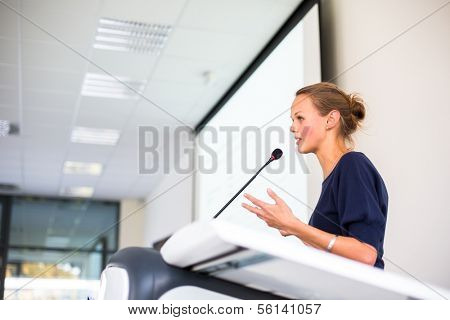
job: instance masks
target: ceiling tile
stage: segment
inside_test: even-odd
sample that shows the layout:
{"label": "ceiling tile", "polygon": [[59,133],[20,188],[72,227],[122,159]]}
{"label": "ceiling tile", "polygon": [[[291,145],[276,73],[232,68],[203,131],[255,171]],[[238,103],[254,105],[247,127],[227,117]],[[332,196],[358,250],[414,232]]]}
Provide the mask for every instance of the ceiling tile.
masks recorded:
{"label": "ceiling tile", "polygon": [[95,186],[99,178],[98,176],[84,175],[66,174],[62,174],[61,183],[61,188],[69,187],[74,186]]}
{"label": "ceiling tile", "polygon": [[43,170],[47,170],[59,173],[62,167],[65,157],[64,149],[55,152],[53,148],[50,149],[45,146],[41,146],[38,148],[26,148],[24,152],[24,167],[25,173],[35,172],[39,172]]}
{"label": "ceiling tile", "polygon": [[[54,69],[71,72],[80,73],[80,71],[87,67],[88,62],[77,54],[59,43],[52,43],[37,41],[31,41],[23,41],[22,48],[22,63],[24,67],[30,67]],[[86,48],[80,47],[74,47],[73,49],[84,55],[88,54]]]}
{"label": "ceiling tile", "polygon": [[138,106],[134,113],[130,119],[125,130],[134,132],[138,131],[140,126],[149,126],[161,128],[164,126],[170,126],[179,125],[183,122],[180,116],[181,113],[176,111],[170,110],[167,107],[163,108],[162,106],[159,108],[154,105],[149,103],[145,101],[141,101]]}
{"label": "ceiling tile", "polygon": [[79,90],[74,91],[70,92],[62,92],[46,91],[30,89],[24,89],[22,97],[23,97],[23,103],[24,109],[33,108],[48,108],[59,110],[67,110],[69,111],[74,110],[79,94]]}
{"label": "ceiling tile", "polygon": [[237,34],[254,35],[271,33],[275,32],[293,10],[295,6],[293,4],[279,3],[279,1],[259,0],[230,0],[226,1],[214,0],[190,0],[184,11],[182,16],[177,26],[196,28],[220,32],[225,32]]}
{"label": "ceiling tile", "polygon": [[111,114],[122,118],[128,116],[134,109],[136,104],[136,100],[132,100],[107,98],[92,97],[86,96],[82,96],[80,102],[80,110],[88,112],[98,113]]}
{"label": "ceiling tile", "polygon": [[[17,107],[9,106],[0,106],[0,120],[8,120],[14,123],[18,123],[19,119],[19,110]],[[1,136],[0,138],[1,140]]]}
{"label": "ceiling tile", "polygon": [[96,111],[92,111],[84,107],[80,108],[76,122],[76,126],[92,128],[112,129],[121,130],[125,125],[127,120],[127,116],[119,116],[121,115],[110,112]]}
{"label": "ceiling tile", "polygon": [[0,64],[0,86],[16,87],[18,84],[18,69],[16,66],[12,65]]}
{"label": "ceiling tile", "polygon": [[29,109],[23,114],[23,125],[25,129],[29,125],[36,124],[46,126],[53,126],[58,127],[69,128],[72,126],[73,112],[69,110],[61,110],[42,108],[35,108]]}
{"label": "ceiling tile", "polygon": [[181,83],[176,83],[160,80],[161,81],[154,80],[149,83],[144,94],[150,101],[144,99],[140,101],[140,108],[144,108],[151,110],[157,108],[150,102],[156,103],[157,105],[170,113],[179,113],[190,109],[196,102],[204,91],[208,90],[208,86],[203,84],[197,85]]}
{"label": "ceiling tile", "polygon": [[24,158],[28,165],[32,165],[34,161],[35,163],[42,162],[50,162],[48,163],[60,162],[64,159],[64,155],[67,148],[67,143],[61,143],[57,141],[53,141],[49,139],[37,139],[33,137],[33,139],[25,139],[24,146]]}
{"label": "ceiling tile", "polygon": [[[38,178],[37,176],[41,175],[41,182],[48,181],[49,183],[54,175],[59,177],[62,173],[63,161],[57,161],[51,162],[51,160],[47,160],[43,161],[40,157],[34,157],[32,161],[25,161],[24,167],[23,171],[25,176],[30,180],[32,175],[33,178]],[[35,183],[39,183],[38,179]],[[46,175],[49,178],[45,178]]]}
{"label": "ceiling tile", "polygon": [[225,63],[211,61],[187,59],[172,57],[163,57],[160,60],[152,76],[152,80],[157,81],[161,80],[170,81],[176,83],[187,83],[193,85],[201,85],[205,84],[205,80],[204,73],[208,71],[215,73],[224,68]]}
{"label": "ceiling tile", "polygon": [[124,176],[135,175],[139,174],[138,153],[136,149],[136,152],[128,152],[126,159],[122,158],[114,157],[109,160],[104,169],[104,176],[112,177],[115,175],[119,176],[123,175]]}
{"label": "ceiling tile", "polygon": [[22,134],[21,134],[24,139],[26,146],[32,146],[38,144],[47,144],[52,145],[57,143],[59,144],[68,142],[70,137],[71,132],[71,128],[67,126],[60,126],[57,122],[52,125],[44,125],[39,122],[29,122],[28,124],[23,126],[21,130]]}
{"label": "ceiling tile", "polygon": [[46,158],[42,158],[38,156],[33,157],[35,158],[29,158],[25,159],[24,164],[24,175],[48,175],[50,179],[52,176],[57,176],[61,175],[63,162],[62,161],[48,160]]}
{"label": "ceiling tile", "polygon": [[114,198],[121,199],[125,198],[128,191],[133,185],[137,178],[131,175],[125,176],[119,176],[110,178],[105,176],[101,177],[94,191],[94,196],[97,197]]}
{"label": "ceiling tile", "polygon": [[[41,6],[38,2],[33,1],[36,7],[23,10],[24,14],[35,24],[33,24],[26,20],[22,20],[22,39],[58,43],[71,47],[78,46],[83,46],[86,48],[90,46],[94,38],[97,22],[97,17],[83,14],[62,14],[58,12],[51,12],[48,7]],[[83,23],[80,23],[80,17],[83,17]]]}
{"label": "ceiling tile", "polygon": [[21,152],[20,150],[12,149],[14,150],[9,150],[5,153],[2,153],[2,157],[0,159],[0,164],[2,169],[1,171],[5,173],[7,173],[11,170],[7,169],[13,167],[19,169],[21,168]]}
{"label": "ceiling tile", "polygon": [[9,87],[0,87],[0,105],[17,106],[18,104],[18,95],[17,90]]}
{"label": "ceiling tile", "polygon": [[190,120],[206,115],[209,110],[213,107],[229,88],[232,84],[232,79],[226,79],[228,80],[219,81],[209,87],[209,90],[204,93],[197,101],[195,105],[184,114],[185,119]]}
{"label": "ceiling tile", "polygon": [[58,185],[58,181],[48,180],[42,180],[45,178],[41,175],[37,175],[35,176],[29,176],[24,179],[26,179],[24,185],[22,189],[26,194],[30,194],[49,195],[54,196],[59,194]]}
{"label": "ceiling tile", "polygon": [[8,136],[4,137],[0,137],[0,149],[7,150],[19,150],[21,149],[22,139],[20,136]]}
{"label": "ceiling tile", "polygon": [[[93,49],[91,61],[94,63],[89,66],[89,71],[95,73],[105,74],[101,69],[105,70],[112,75],[119,77],[126,77],[138,81],[146,80],[148,77],[157,60],[157,57],[148,54],[144,54],[125,52],[110,51],[97,49]],[[96,66],[100,66],[100,69]],[[116,62],[120,61],[120,63]]]}
{"label": "ceiling tile", "polygon": [[[17,39],[18,31],[17,25],[18,23],[18,17],[16,13],[2,4],[0,4],[1,8],[0,13],[0,37],[5,37],[10,38]],[[8,1],[11,6],[15,8],[18,6],[14,2]]]}
{"label": "ceiling tile", "polygon": [[101,188],[96,188],[96,190],[94,190],[93,198],[102,200],[115,201],[120,201],[120,200],[125,198],[124,195],[127,191],[126,190],[128,189],[119,190],[115,187],[105,189]]}
{"label": "ceiling tile", "polygon": [[[54,171],[56,167],[57,168],[61,168],[63,164],[65,158],[64,149],[59,152],[54,152],[50,153],[45,147],[42,147],[37,150],[29,149],[31,150],[25,150],[23,157],[25,172],[38,172],[46,168],[50,169]],[[59,172],[59,169],[56,170]]]}
{"label": "ceiling tile", "polygon": [[5,170],[8,169],[8,172],[6,173],[0,173],[0,184],[13,184],[19,186],[21,185],[21,180],[22,180],[20,172],[20,170],[12,171],[11,168],[9,168],[5,167]]}
{"label": "ceiling tile", "polygon": [[17,64],[18,60],[18,48],[17,41],[3,38],[0,38],[0,63],[15,65]]}
{"label": "ceiling tile", "polygon": [[71,143],[69,149],[66,160],[71,161],[90,162],[94,162],[105,163],[109,158],[113,151],[114,147],[89,144],[75,143]]}
{"label": "ceiling tile", "polygon": [[[130,123],[127,127],[127,129],[121,132],[121,136],[119,140],[118,145],[115,152],[115,157],[120,156],[122,150],[126,150],[126,152],[129,152],[131,147],[137,149],[139,136],[138,135],[139,130],[138,127],[133,127]],[[131,128],[133,129],[128,129]]]}
{"label": "ceiling tile", "polygon": [[24,176],[25,184],[26,185],[40,183],[40,185],[45,185],[49,186],[53,185],[56,189],[56,187],[59,182],[60,177],[60,173],[55,173],[55,170],[42,170],[38,172],[26,172]]}
{"label": "ceiling tile", "polygon": [[22,71],[23,75],[23,88],[25,89],[46,90],[51,91],[72,92],[76,92],[80,91],[83,77],[84,75],[80,73],[75,73],[50,70],[46,69],[28,68],[23,67]]}
{"label": "ceiling tile", "polygon": [[174,0],[162,2],[158,0],[130,0],[125,2],[120,0],[106,0],[101,11],[101,15],[104,17],[150,23],[167,24],[173,24],[179,16],[187,0]]}
{"label": "ceiling tile", "polygon": [[69,14],[73,15],[94,16],[96,15],[99,7],[100,0],[40,0],[37,2],[34,0],[21,0],[22,4],[21,5],[23,12],[28,14],[33,13],[37,16],[42,17],[49,13],[56,14]]}
{"label": "ceiling tile", "polygon": [[238,34],[223,33],[193,29],[175,28],[165,50],[165,55],[174,56],[199,60],[207,60],[228,62],[241,60],[248,61],[255,56],[267,40],[265,37],[245,36]]}

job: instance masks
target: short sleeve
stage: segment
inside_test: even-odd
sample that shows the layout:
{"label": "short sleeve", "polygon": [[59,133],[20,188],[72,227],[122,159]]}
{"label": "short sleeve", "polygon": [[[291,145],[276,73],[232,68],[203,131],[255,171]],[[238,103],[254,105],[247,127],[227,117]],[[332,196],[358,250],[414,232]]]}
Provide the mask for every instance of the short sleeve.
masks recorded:
{"label": "short sleeve", "polygon": [[337,206],[341,229],[344,235],[352,237],[371,245],[379,251],[381,242],[384,237],[384,233],[386,222],[386,218],[379,204],[376,186],[376,176],[372,170],[367,160],[360,156],[347,158],[340,171],[337,188]]}

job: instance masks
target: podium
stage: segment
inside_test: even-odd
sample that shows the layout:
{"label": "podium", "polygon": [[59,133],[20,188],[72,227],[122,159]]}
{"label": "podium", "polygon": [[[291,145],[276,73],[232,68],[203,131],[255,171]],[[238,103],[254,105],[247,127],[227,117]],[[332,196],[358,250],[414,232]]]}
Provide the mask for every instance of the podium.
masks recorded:
{"label": "podium", "polygon": [[159,252],[148,248],[126,248],[113,255],[102,274],[99,299],[303,299],[442,299],[450,297],[450,290],[428,283],[424,283],[407,276],[390,272],[292,241],[256,231],[219,219],[204,221],[197,221],[180,229],[167,240]]}

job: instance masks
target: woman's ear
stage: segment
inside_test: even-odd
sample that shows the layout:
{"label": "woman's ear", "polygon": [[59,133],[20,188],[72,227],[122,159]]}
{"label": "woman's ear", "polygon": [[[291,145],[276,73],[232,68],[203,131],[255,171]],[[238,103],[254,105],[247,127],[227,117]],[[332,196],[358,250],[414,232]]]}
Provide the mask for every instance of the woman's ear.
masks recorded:
{"label": "woman's ear", "polygon": [[326,122],[326,129],[330,129],[335,127],[339,122],[340,118],[340,114],[338,110],[332,110],[328,115]]}

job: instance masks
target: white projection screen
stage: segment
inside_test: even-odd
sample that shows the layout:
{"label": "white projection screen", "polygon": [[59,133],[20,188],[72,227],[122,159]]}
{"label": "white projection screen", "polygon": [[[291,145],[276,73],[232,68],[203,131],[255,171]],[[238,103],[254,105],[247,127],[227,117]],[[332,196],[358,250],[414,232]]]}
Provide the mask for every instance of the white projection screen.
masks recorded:
{"label": "white projection screen", "polygon": [[221,214],[217,219],[224,219],[273,236],[280,236],[278,231],[267,226],[266,223],[240,206],[242,202],[248,202],[242,194],[246,192],[272,203],[266,191],[269,186],[288,203],[295,215],[305,222],[309,218],[306,204],[308,199],[307,174],[304,157],[296,151],[297,147],[290,129],[291,122],[289,109],[295,96],[295,92],[303,86],[321,81],[320,37],[319,26],[319,9],[316,3],[231,97],[196,136],[196,163],[194,215],[196,219],[211,219],[269,158],[273,149],[280,148],[284,153],[282,158],[269,164],[258,176]]}

